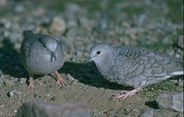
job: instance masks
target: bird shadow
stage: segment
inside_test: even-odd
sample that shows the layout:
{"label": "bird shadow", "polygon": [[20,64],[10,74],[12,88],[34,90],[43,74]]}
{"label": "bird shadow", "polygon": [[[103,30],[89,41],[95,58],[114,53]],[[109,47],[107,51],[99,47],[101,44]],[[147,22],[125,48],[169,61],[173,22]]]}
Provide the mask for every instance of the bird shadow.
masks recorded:
{"label": "bird shadow", "polygon": [[159,107],[156,101],[149,101],[145,102],[145,105],[151,108],[155,109],[159,109]]}
{"label": "bird shadow", "polygon": [[27,75],[26,71],[23,67],[22,63],[21,65],[20,57],[18,51],[14,48],[14,44],[7,38],[4,38],[4,40],[2,40],[2,44],[1,44],[2,46],[0,48],[0,71],[1,69],[3,74],[7,74],[13,77],[18,78],[22,77]]}
{"label": "bird shadow", "polygon": [[69,74],[75,78],[73,79],[75,79],[84,84],[97,87],[98,88],[103,87],[101,88],[106,88],[116,90],[126,90],[131,87],[127,87],[114,83],[112,83],[104,79],[102,75],[100,74],[95,65],[93,62],[86,65],[85,65],[82,63],[66,62],[65,62],[63,66],[59,71],[60,73]]}

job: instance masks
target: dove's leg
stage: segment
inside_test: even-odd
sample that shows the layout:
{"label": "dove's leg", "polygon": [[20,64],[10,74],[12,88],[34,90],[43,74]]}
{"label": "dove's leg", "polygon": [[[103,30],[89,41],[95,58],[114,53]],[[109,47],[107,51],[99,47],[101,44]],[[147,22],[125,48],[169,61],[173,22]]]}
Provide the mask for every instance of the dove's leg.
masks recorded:
{"label": "dove's leg", "polygon": [[59,71],[55,71],[55,73],[57,77],[57,82],[55,83],[60,84],[64,85],[65,83],[64,79],[62,78],[58,72]]}
{"label": "dove's leg", "polygon": [[29,74],[29,78],[30,78],[28,89],[33,89],[34,88],[33,81],[33,75]]}
{"label": "dove's leg", "polygon": [[115,98],[119,98],[117,99],[121,98],[124,99],[128,97],[130,97],[136,94],[136,92],[140,91],[136,89],[133,90],[129,91],[125,91],[124,94],[114,97]]}

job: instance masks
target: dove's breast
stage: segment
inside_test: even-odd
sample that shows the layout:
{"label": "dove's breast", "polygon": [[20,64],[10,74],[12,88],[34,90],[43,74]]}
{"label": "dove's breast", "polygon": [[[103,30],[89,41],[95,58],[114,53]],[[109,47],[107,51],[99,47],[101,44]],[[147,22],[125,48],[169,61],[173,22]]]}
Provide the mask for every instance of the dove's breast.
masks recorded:
{"label": "dove's breast", "polygon": [[31,45],[30,50],[27,54],[23,59],[24,59],[23,62],[26,69],[30,74],[36,74],[40,75],[47,74],[51,73],[59,69],[63,66],[64,61],[64,57],[63,52],[61,48],[61,47],[58,46],[55,52],[56,57],[57,58],[52,60],[51,57],[51,52],[45,48],[40,44],[39,43],[35,43]]}

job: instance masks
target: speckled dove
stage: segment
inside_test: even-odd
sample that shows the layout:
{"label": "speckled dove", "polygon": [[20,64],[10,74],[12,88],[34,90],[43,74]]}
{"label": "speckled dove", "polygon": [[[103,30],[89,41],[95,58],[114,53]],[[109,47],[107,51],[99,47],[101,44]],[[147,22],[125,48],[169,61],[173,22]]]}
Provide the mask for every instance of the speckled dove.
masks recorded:
{"label": "speckled dove", "polygon": [[157,52],[143,48],[135,47],[115,47],[108,44],[96,44],[91,48],[89,57],[86,62],[93,61],[94,61],[99,71],[104,77],[106,79],[111,82],[115,82],[121,85],[130,86],[134,87],[135,89],[133,90],[124,92],[124,94],[114,97],[117,98],[122,98],[124,99],[133,95],[134,95],[145,87],[162,81],[176,75],[183,75],[183,61],[179,59],[173,57],[166,54]]}
{"label": "speckled dove", "polygon": [[24,31],[23,34],[25,38],[22,43],[20,53],[21,59],[23,64],[25,68],[28,72],[29,74],[30,82],[28,87],[29,89],[33,89],[34,88],[33,81],[33,75],[43,75],[53,73],[54,71],[58,79],[57,82],[58,83],[64,84],[64,80],[60,75],[57,70],[59,69],[63,66],[64,62],[64,56],[61,43],[54,38],[54,37],[47,35],[39,34],[35,34],[31,31],[27,30],[29,31]]}

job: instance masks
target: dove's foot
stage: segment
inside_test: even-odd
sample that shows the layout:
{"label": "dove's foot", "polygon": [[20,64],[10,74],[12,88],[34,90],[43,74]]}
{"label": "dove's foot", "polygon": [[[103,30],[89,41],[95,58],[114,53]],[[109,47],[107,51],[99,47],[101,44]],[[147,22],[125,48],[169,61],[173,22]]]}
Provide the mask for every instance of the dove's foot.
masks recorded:
{"label": "dove's foot", "polygon": [[120,99],[118,98],[127,99],[125,98],[130,97],[136,94],[137,91],[138,93],[138,90],[134,89],[135,90],[128,91],[124,91],[122,95],[119,95],[113,98],[117,98]]}
{"label": "dove's foot", "polygon": [[56,84],[62,84],[64,86],[65,85],[65,81],[64,80],[60,75],[57,70],[56,72],[55,70],[56,77],[57,75],[57,80]]}
{"label": "dove's foot", "polygon": [[31,75],[30,78],[28,89],[33,89],[34,88],[33,81],[33,77]]}

